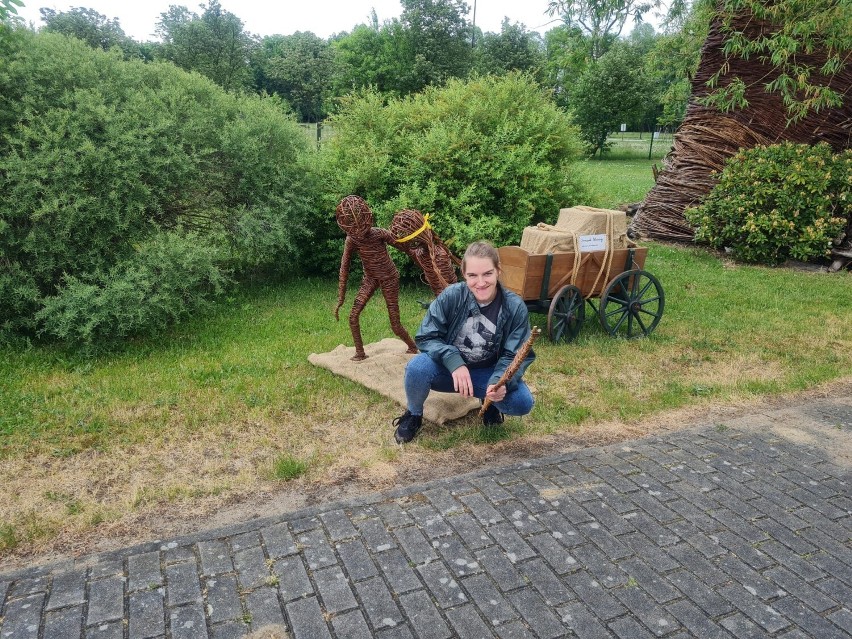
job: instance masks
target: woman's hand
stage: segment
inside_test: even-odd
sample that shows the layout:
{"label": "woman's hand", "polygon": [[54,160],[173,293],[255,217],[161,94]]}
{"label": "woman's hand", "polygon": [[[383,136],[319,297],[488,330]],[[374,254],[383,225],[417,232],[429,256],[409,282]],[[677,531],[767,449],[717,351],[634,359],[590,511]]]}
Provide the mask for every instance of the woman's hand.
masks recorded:
{"label": "woman's hand", "polygon": [[455,391],[464,396],[469,397],[473,397],[473,387],[469,369],[463,365],[453,371],[452,375]]}
{"label": "woman's hand", "polygon": [[505,385],[500,386],[495,388],[495,385],[489,385],[486,394],[486,398],[494,402],[500,402],[504,400],[507,392]]}

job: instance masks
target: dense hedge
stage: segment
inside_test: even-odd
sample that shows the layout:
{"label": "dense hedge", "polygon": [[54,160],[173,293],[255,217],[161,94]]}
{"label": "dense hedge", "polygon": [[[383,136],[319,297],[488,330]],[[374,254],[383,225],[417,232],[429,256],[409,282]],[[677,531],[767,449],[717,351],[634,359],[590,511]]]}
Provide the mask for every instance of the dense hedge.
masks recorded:
{"label": "dense hedge", "polygon": [[[387,226],[394,212],[411,207],[430,214],[436,231],[457,253],[473,240],[486,238],[497,244],[518,244],[524,227],[539,221],[554,221],[560,207],[589,201],[585,186],[571,167],[582,151],[578,131],[542,88],[526,75],[514,74],[503,77],[486,77],[465,81],[452,80],[444,88],[430,88],[409,98],[387,100],[375,92],[366,91],[345,100],[339,112],[329,120],[333,135],[325,145],[322,153],[327,179],[326,191],[335,198],[351,193],[362,195],[375,210],[378,225]],[[334,230],[322,255],[339,255],[341,232]],[[336,267],[334,258],[324,260]]]}
{"label": "dense hedge", "polygon": [[278,269],[284,271],[298,264],[307,230],[304,220],[313,208],[314,181],[304,164],[307,139],[276,100],[227,94],[209,80],[165,63],[124,62],[119,54],[93,50],[80,41],[55,34],[24,34],[5,55],[0,81],[0,333],[52,336],[86,344],[156,329],[189,312],[221,290],[228,280],[261,270]]}
{"label": "dense hedge", "polygon": [[767,264],[779,264],[790,258],[805,261],[828,256],[832,242],[843,230],[852,216],[852,150],[834,156],[830,147],[823,143],[812,146],[787,142],[777,145],[761,146],[741,151],[727,161],[716,186],[701,205],[685,212],[685,217],[695,228],[695,241],[707,243],[716,248],[730,248],[737,259],[748,262]]}

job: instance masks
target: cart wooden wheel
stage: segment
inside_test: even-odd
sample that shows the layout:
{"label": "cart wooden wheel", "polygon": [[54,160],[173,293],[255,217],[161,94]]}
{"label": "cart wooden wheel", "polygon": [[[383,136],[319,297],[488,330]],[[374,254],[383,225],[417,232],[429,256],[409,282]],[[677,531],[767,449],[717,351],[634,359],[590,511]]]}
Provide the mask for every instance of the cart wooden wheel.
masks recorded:
{"label": "cart wooden wheel", "polygon": [[610,335],[631,338],[649,335],[656,327],[662,317],[664,306],[664,294],[661,284],[655,276],[641,269],[635,269],[624,272],[611,281],[603,293],[598,311],[601,324]]}
{"label": "cart wooden wheel", "polygon": [[585,301],[579,288],[572,285],[566,285],[559,290],[552,300],[549,309],[547,326],[549,339],[553,342],[557,343],[561,341],[570,342],[576,338],[585,319]]}

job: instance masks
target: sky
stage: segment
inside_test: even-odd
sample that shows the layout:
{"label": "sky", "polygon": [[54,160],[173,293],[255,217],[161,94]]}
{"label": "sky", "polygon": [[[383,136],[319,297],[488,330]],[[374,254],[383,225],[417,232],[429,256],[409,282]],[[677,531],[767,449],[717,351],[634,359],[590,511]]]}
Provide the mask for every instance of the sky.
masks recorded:
{"label": "sky", "polygon": [[[260,36],[279,34],[289,35],[297,31],[309,31],[322,38],[327,38],[333,34],[351,30],[356,25],[369,22],[372,9],[376,11],[379,23],[399,17],[402,7],[398,0],[219,0],[222,8],[239,17],[247,31]],[[161,13],[167,11],[170,5],[182,5],[197,13],[201,13],[200,0],[74,0],[70,2],[55,0],[23,0],[25,6],[18,9],[18,14],[28,23],[41,26],[39,7],[47,7],[61,12],[73,7],[83,7],[95,10],[109,19],[117,18],[125,34],[138,41],[154,40],[155,25]],[[543,33],[557,24],[546,13],[548,0],[476,0],[475,24],[484,32],[500,32],[504,16],[508,17],[511,23],[522,23],[529,30]],[[470,8],[469,19],[473,20],[474,0],[465,0]]]}

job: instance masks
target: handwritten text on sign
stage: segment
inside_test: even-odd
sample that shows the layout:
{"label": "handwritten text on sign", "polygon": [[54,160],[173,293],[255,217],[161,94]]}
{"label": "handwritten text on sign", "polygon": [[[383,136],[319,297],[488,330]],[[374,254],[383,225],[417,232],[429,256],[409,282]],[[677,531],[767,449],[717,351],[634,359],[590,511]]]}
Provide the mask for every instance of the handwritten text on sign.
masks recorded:
{"label": "handwritten text on sign", "polygon": [[607,244],[607,234],[596,234],[594,235],[587,235],[579,236],[579,246],[580,252],[589,252],[606,250]]}

